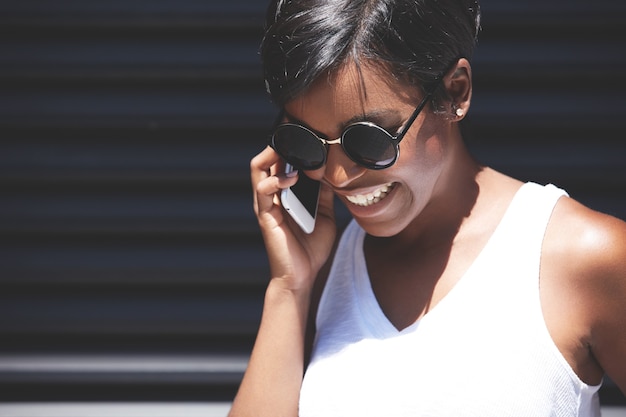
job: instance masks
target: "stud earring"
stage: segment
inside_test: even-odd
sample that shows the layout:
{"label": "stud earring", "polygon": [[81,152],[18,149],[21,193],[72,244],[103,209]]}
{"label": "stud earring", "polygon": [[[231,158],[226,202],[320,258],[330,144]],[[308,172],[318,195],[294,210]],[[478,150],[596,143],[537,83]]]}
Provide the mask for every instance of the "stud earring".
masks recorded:
{"label": "stud earring", "polygon": [[461,117],[464,115],[464,112],[462,108],[457,108],[455,111],[456,116]]}

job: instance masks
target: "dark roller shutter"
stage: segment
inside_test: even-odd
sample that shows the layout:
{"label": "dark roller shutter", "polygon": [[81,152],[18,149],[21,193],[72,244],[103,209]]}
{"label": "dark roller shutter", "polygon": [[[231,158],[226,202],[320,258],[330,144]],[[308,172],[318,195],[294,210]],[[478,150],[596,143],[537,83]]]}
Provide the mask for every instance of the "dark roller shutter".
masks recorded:
{"label": "dark roller shutter", "polygon": [[[1,0],[0,5],[0,401],[37,405],[43,402],[227,402],[232,400],[247,360],[258,322],[268,272],[264,251],[253,214],[248,174],[249,159],[261,149],[275,112],[264,93],[258,55],[265,0],[212,1],[208,0]],[[626,219],[625,37],[626,2],[602,0],[484,0],[484,25],[474,62],[475,92],[467,128],[471,148],[482,161],[521,179],[555,183],[586,204]],[[622,401],[609,382],[603,401]]]}

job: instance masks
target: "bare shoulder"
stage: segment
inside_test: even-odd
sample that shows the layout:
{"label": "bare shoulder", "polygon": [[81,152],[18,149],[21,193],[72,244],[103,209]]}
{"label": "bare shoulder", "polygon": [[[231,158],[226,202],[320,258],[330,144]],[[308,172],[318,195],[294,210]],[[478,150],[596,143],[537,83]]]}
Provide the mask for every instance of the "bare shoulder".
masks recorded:
{"label": "bare shoulder", "polygon": [[622,391],[626,391],[626,339],[626,223],[618,218],[595,211],[570,198],[561,198],[556,206],[546,233],[542,255],[542,278],[546,277],[546,291],[542,290],[542,300],[547,314],[546,321],[550,328],[550,319],[554,319],[552,326],[557,344],[562,340],[577,340],[577,345],[568,345],[565,341],[560,347],[574,368],[579,367],[583,375],[594,374],[589,370],[594,367],[609,375],[620,387]]}
{"label": "bare shoulder", "polygon": [[591,280],[593,285],[601,287],[609,284],[626,286],[626,223],[617,218],[591,209],[570,198],[562,198],[556,206],[547,232],[545,245],[550,252],[559,255],[574,271],[578,271],[576,278],[584,280]]}

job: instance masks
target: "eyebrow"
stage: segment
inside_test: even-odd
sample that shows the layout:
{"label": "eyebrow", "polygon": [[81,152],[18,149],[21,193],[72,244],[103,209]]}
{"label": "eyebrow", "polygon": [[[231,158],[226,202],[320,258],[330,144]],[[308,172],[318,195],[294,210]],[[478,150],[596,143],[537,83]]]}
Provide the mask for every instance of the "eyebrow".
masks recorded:
{"label": "eyebrow", "polygon": [[[339,127],[339,131],[343,131],[348,126],[355,123],[364,122],[371,122],[387,129],[393,129],[400,128],[404,122],[404,119],[400,113],[394,109],[381,109],[365,113],[356,115],[342,123]],[[283,115],[287,118],[287,122],[300,124],[306,127],[322,137],[326,137],[316,130],[312,128],[308,125],[285,110],[283,110]]]}

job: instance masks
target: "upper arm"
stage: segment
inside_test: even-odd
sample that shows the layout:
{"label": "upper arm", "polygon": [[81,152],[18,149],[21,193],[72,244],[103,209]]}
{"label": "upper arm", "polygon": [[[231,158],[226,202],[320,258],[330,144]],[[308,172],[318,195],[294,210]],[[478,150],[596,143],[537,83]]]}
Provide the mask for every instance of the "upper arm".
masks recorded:
{"label": "upper arm", "polygon": [[558,243],[562,247],[561,268],[565,281],[558,296],[570,298],[568,303],[575,313],[570,317],[583,323],[586,344],[592,358],[617,385],[626,394],[626,223],[616,218],[589,209],[570,199],[566,199],[562,205],[556,206],[560,211],[560,228],[561,234]]}
{"label": "upper arm", "polygon": [[590,272],[588,277],[592,282],[590,294],[590,304],[593,308],[588,311],[591,317],[590,347],[593,355],[608,376],[618,385],[622,392],[626,393],[626,223],[614,218],[606,216],[599,223],[591,233],[592,245],[589,249]]}
{"label": "upper arm", "polygon": [[603,374],[608,375],[626,394],[626,223],[618,219],[592,210],[569,198],[562,198],[556,206],[547,231],[542,254],[541,286],[542,306],[548,330],[560,351],[581,379],[590,384],[598,384]]}

